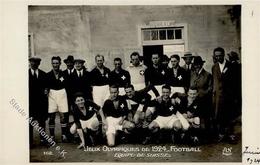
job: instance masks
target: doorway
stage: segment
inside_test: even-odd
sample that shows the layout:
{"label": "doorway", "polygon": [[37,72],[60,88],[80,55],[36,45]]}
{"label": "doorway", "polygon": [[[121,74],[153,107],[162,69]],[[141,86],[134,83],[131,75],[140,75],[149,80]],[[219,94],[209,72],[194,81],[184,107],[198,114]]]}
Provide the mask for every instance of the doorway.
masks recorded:
{"label": "doorway", "polygon": [[147,46],[143,46],[143,61],[145,65],[149,67],[150,65],[151,67],[152,63],[151,58],[152,54],[159,54],[159,56],[160,58],[163,54],[163,45],[149,45]]}

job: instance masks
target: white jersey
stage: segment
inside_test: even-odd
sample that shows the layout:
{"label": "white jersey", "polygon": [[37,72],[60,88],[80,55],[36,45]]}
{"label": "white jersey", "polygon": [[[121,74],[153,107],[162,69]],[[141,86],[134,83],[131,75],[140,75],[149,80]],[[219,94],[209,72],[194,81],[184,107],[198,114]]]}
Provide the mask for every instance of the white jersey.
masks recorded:
{"label": "white jersey", "polygon": [[145,65],[141,64],[138,66],[134,66],[131,64],[128,68],[127,66],[127,70],[130,74],[131,80],[131,84],[144,84],[145,86],[145,78],[144,74],[147,67]]}

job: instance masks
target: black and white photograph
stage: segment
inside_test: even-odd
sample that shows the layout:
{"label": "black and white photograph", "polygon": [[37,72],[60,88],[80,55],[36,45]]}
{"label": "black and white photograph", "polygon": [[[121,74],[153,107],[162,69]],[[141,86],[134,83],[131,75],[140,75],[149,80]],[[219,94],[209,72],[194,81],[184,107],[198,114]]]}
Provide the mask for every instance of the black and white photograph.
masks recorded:
{"label": "black and white photograph", "polygon": [[3,133],[0,137],[1,145],[0,161],[5,164],[58,163],[217,163],[260,164],[259,121],[259,62],[260,22],[259,2],[244,2],[202,3],[173,1],[157,2],[94,2],[69,2],[60,0],[53,2],[27,2],[15,0],[3,2],[3,22],[1,46],[3,54],[1,72],[3,76],[2,123]]}
{"label": "black and white photograph", "polygon": [[217,5],[157,6],[153,5],[127,6],[90,6],[28,6],[29,76],[29,92],[30,162],[37,162],[147,162],[185,162],[189,161],[202,162],[241,162],[241,139],[242,135],[241,106],[242,97],[241,84],[241,5]]}

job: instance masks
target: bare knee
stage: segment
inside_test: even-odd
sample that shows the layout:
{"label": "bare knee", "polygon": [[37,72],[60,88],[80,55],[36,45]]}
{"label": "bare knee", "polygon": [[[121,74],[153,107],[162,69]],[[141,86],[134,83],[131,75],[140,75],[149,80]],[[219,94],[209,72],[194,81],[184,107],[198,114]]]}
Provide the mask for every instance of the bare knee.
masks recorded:
{"label": "bare knee", "polygon": [[173,127],[175,131],[176,129],[176,131],[182,129],[182,125],[181,125],[180,121],[177,121],[173,123]]}

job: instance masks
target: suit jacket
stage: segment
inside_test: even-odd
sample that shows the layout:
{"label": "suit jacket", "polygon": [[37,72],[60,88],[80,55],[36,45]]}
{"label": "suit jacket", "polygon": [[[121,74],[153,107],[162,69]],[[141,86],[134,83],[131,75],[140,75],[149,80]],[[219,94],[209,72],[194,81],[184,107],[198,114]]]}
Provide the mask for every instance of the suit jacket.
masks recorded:
{"label": "suit jacket", "polygon": [[77,92],[82,92],[84,95],[86,99],[88,99],[92,100],[92,94],[91,81],[91,77],[89,72],[85,70],[83,70],[83,74],[82,77],[79,77],[76,70],[75,70],[72,75],[71,82],[73,84],[72,89],[72,94],[75,94]]}
{"label": "suit jacket", "polygon": [[29,112],[30,116],[35,117],[36,119],[40,117],[44,118],[47,117],[48,113],[48,102],[47,97],[44,93],[46,86],[46,73],[43,71],[39,69],[38,70],[38,77],[36,78],[33,76],[31,71],[29,68]]}
{"label": "suit jacket", "polygon": [[73,77],[75,70],[75,68],[69,75],[68,70],[69,69],[67,69],[63,71],[63,75],[65,80],[64,79],[66,86],[66,88],[65,86],[67,93],[68,96],[72,94],[73,90],[72,92],[73,88],[73,85],[74,87],[73,82]]}
{"label": "suit jacket", "polygon": [[223,122],[230,119],[232,111],[232,97],[234,90],[233,79],[234,74],[234,70],[230,62],[226,61],[226,63],[224,67],[222,74],[218,63],[215,63],[212,68],[213,84],[213,105],[214,115],[215,119],[216,119]]}
{"label": "suit jacket", "polygon": [[200,73],[198,74],[194,71],[191,72],[190,83],[190,87],[196,87],[198,90],[198,95],[201,99],[202,98],[206,97],[210,95],[212,91],[212,78],[211,74],[206,71],[204,70],[206,69],[202,69]]}

